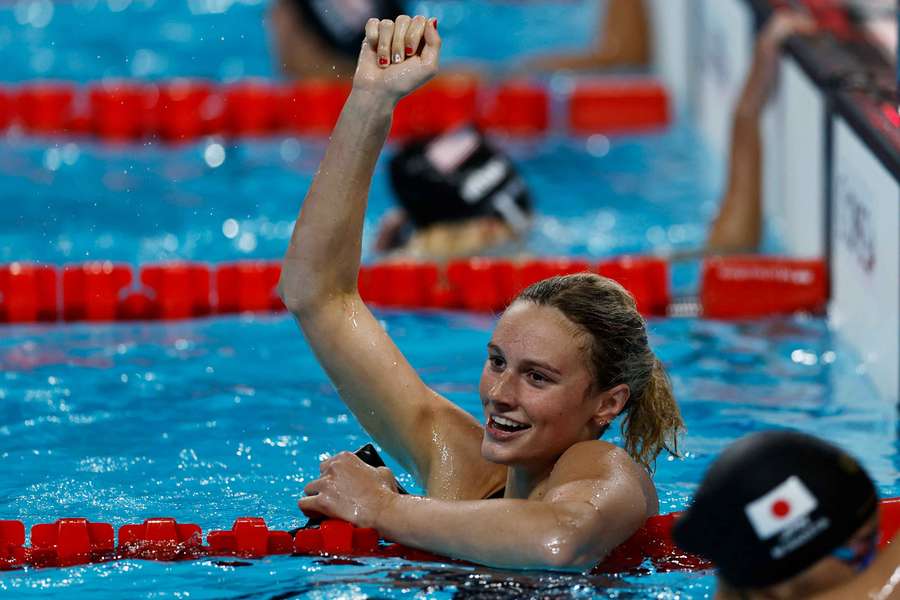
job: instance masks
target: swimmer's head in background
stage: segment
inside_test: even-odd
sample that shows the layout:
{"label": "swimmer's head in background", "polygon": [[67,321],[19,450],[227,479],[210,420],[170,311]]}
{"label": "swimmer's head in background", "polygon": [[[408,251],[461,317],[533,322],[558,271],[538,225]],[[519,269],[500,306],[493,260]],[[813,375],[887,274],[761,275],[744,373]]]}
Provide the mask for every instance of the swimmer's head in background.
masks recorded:
{"label": "swimmer's head in background", "polygon": [[711,560],[725,581],[738,588],[762,588],[785,581],[799,574],[843,545],[876,513],[878,502],[876,490],[869,476],[855,460],[837,447],[811,436],[795,432],[780,431],[754,434],[743,438],[724,451],[707,472],[688,510],[674,525],[673,539],[683,549]]}
{"label": "swimmer's head in background", "polygon": [[458,222],[479,217],[495,217],[507,224],[518,236],[529,228],[532,211],[532,202],[526,184],[507,157],[491,145],[481,133],[471,128],[463,128],[429,140],[408,143],[390,161],[390,172],[394,193],[415,228],[425,228],[438,223]]}
{"label": "swimmer's head in background", "polygon": [[369,18],[394,19],[405,11],[398,0],[289,0],[299,11],[307,24],[330,46],[336,51],[352,59],[358,56],[364,35],[365,25]]}

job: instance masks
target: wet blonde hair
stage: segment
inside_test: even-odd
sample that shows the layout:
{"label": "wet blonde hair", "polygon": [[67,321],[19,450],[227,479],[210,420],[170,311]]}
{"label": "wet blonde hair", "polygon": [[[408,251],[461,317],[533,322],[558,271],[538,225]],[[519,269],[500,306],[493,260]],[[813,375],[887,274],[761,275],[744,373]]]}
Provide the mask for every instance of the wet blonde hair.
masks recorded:
{"label": "wet blonde hair", "polygon": [[589,343],[590,366],[594,374],[596,390],[607,390],[619,384],[627,384],[631,393],[623,411],[622,433],[625,440],[625,451],[650,472],[654,470],[656,458],[664,450],[677,457],[678,434],[683,430],[683,422],[665,369],[650,348],[644,318],[638,313],[634,299],[621,285],[610,279],[589,272],[548,278],[532,285],[520,293],[514,302],[523,301],[556,308],[585,333]]}

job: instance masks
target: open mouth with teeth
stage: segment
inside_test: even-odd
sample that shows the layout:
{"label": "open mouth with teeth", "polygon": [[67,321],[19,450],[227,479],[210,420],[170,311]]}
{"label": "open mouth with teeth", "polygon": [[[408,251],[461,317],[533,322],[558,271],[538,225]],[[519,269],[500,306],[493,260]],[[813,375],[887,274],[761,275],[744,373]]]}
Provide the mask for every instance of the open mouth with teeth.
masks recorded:
{"label": "open mouth with teeth", "polygon": [[492,428],[507,433],[513,433],[529,429],[531,426],[500,416],[492,415],[489,419],[488,425]]}

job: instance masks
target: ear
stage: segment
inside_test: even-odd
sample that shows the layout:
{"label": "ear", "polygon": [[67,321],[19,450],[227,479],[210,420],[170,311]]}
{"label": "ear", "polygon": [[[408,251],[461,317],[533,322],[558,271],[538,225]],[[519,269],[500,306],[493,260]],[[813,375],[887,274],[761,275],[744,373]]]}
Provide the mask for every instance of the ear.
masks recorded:
{"label": "ear", "polygon": [[597,404],[592,418],[595,424],[603,429],[610,424],[624,409],[630,397],[630,387],[626,384],[619,384],[596,395]]}

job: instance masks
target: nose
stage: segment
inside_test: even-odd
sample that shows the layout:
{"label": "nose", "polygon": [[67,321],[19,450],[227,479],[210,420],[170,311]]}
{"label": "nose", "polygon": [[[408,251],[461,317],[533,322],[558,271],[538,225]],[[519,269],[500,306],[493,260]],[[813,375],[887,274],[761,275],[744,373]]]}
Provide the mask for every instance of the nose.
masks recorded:
{"label": "nose", "polygon": [[513,407],[515,403],[515,397],[513,390],[512,374],[511,370],[507,369],[495,376],[488,386],[487,395],[487,399],[493,404],[505,408]]}

